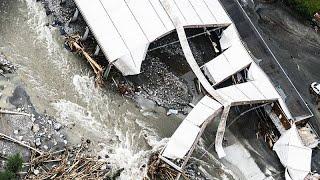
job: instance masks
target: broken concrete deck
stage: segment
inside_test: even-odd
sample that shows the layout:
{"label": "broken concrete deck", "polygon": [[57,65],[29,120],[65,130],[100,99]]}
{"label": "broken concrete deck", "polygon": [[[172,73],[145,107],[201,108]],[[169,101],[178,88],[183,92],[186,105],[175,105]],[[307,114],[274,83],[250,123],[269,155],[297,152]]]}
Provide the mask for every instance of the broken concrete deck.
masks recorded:
{"label": "broken concrete deck", "polygon": [[274,55],[270,52],[268,48],[249,20],[242,11],[242,10],[236,0],[223,0],[221,2],[236,26],[241,37],[244,42],[246,43],[247,47],[256,58],[259,63],[259,65],[269,77],[275,87],[277,87],[279,94],[283,94],[280,92],[283,91],[285,98],[285,102],[291,113],[294,118],[297,122],[311,117],[313,116],[313,114],[287,75]]}

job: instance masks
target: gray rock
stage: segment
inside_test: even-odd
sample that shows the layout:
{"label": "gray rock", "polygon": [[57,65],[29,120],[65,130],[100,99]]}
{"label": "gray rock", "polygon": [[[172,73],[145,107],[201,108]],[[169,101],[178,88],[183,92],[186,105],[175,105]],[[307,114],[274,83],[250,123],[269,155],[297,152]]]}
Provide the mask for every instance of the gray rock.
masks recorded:
{"label": "gray rock", "polygon": [[39,132],[40,128],[38,124],[33,124],[32,129],[33,132],[35,133]]}
{"label": "gray rock", "polygon": [[54,138],[53,140],[53,145],[56,146],[58,144],[56,140]]}
{"label": "gray rock", "polygon": [[34,115],[32,115],[31,120],[33,122],[35,122],[36,119],[35,119]]}
{"label": "gray rock", "polygon": [[19,132],[19,130],[14,130],[14,134],[17,135]]}
{"label": "gray rock", "polygon": [[62,127],[63,126],[59,123],[54,123],[54,130],[59,131]]}
{"label": "gray rock", "polygon": [[20,141],[24,140],[23,139],[23,136],[18,136],[17,140],[18,139]]}
{"label": "gray rock", "polygon": [[170,109],[169,109],[167,113],[168,116],[174,114],[174,115],[178,114],[178,110]]}
{"label": "gray rock", "polygon": [[41,139],[40,138],[36,138],[35,142],[36,146],[40,146],[41,144]]}
{"label": "gray rock", "polygon": [[100,170],[106,170],[107,169],[107,165],[105,164],[103,164],[100,168]]}
{"label": "gray rock", "polygon": [[40,171],[36,169],[32,172],[36,175],[37,175],[41,172]]}

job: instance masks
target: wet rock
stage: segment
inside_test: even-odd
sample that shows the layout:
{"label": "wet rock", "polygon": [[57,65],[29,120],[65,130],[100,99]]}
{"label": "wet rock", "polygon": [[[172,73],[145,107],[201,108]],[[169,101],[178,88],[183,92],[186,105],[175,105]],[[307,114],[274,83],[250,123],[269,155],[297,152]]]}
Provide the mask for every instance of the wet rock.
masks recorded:
{"label": "wet rock", "polygon": [[120,176],[122,171],[124,171],[124,168],[121,168],[117,170],[107,177],[109,177],[111,179],[115,179]]}
{"label": "wet rock", "polygon": [[53,145],[56,146],[58,144],[56,140],[54,138],[53,140]]}
{"label": "wet rock", "polygon": [[100,169],[101,170],[106,170],[107,169],[107,165],[105,164],[101,166]]}
{"label": "wet rock", "polygon": [[36,169],[32,172],[36,175],[37,175],[41,172],[40,171]]}
{"label": "wet rock", "polygon": [[167,113],[168,116],[174,114],[172,115],[177,115],[178,114],[178,110],[170,109],[169,109]]}
{"label": "wet rock", "polygon": [[41,144],[41,139],[40,138],[36,138],[35,140],[35,144],[36,146],[40,146]]}
{"label": "wet rock", "polygon": [[62,127],[63,126],[59,123],[54,123],[54,127],[53,125],[54,130],[59,131]]}
{"label": "wet rock", "polygon": [[36,119],[35,119],[34,115],[32,115],[31,120],[33,122],[35,122]]}
{"label": "wet rock", "polygon": [[17,140],[18,139],[20,141],[24,140],[23,139],[23,136],[18,136]]}
{"label": "wet rock", "polygon": [[8,61],[4,55],[0,53],[0,69],[1,69],[3,73],[13,73],[15,70],[16,69],[14,65],[9,61]]}

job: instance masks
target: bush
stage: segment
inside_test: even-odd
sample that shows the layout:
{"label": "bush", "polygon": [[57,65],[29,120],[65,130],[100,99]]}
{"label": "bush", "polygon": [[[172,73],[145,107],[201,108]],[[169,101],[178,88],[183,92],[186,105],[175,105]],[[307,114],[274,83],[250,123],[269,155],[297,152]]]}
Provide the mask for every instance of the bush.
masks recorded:
{"label": "bush", "polygon": [[309,18],[313,17],[313,16],[316,12],[320,11],[320,0],[285,0],[288,4],[297,10],[300,14]]}
{"label": "bush", "polygon": [[14,173],[6,170],[4,172],[0,172],[0,180],[14,180],[16,177]]}
{"label": "bush", "polygon": [[23,163],[23,160],[20,154],[18,153],[14,155],[9,157],[7,161],[5,169],[8,171],[15,173],[19,172],[20,171],[21,171]]}
{"label": "bush", "polygon": [[6,171],[0,172],[0,180],[12,180],[16,179],[16,173],[17,173],[22,170],[23,160],[20,154],[18,153],[9,157],[6,163],[5,170]]}

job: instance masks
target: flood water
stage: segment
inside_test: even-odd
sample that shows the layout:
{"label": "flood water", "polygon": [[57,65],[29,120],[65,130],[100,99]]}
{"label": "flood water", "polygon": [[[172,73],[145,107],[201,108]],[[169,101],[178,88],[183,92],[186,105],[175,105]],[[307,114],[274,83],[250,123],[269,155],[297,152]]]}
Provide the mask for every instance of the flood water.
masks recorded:
{"label": "flood water", "polygon": [[[76,144],[80,142],[81,138],[90,139],[95,147],[93,152],[103,155],[108,154],[112,164],[119,168],[126,168],[119,179],[142,179],[146,170],[140,167],[148,162],[149,155],[163,146],[182,120],[175,117],[167,116],[164,110],[142,100],[142,109],[137,107],[133,101],[107,89],[95,89],[92,71],[82,58],[78,57],[64,49],[63,40],[56,28],[46,26],[47,17],[41,4],[33,0],[1,0],[0,5],[0,50],[8,59],[18,66],[17,72],[19,79],[16,83],[25,87],[38,112],[45,112],[54,117],[67,127],[74,122],[75,127],[67,130],[69,142]],[[213,165],[206,163],[207,167],[213,168],[209,174],[215,174]],[[218,177],[224,173],[220,170]],[[209,156],[216,163],[214,157]]]}

